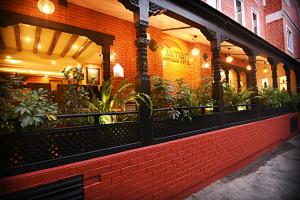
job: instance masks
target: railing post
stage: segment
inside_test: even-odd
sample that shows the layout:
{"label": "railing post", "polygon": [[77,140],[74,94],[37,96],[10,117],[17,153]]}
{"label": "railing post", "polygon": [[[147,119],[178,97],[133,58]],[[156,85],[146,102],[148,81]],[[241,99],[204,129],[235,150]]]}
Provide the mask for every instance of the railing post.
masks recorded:
{"label": "railing post", "polygon": [[217,107],[214,107],[214,112],[218,112],[219,113],[219,117],[220,125],[222,128],[225,124],[224,108],[223,91],[223,87],[221,81],[221,61],[220,57],[221,43],[224,39],[225,41],[227,39],[220,34],[214,31],[207,28],[204,28],[200,30],[210,42],[211,49],[212,55],[212,61],[211,59],[213,74],[213,78],[214,82],[213,83],[213,99],[216,103]]}
{"label": "railing post", "polygon": [[253,98],[258,96],[258,91],[256,75],[256,57],[258,54],[259,53],[255,50],[246,48],[244,50],[249,59],[249,65],[251,66],[250,75],[250,83],[253,90],[253,92],[252,99],[253,97],[252,103],[255,104],[257,113],[257,119],[261,118],[260,117],[260,102],[257,98]]}

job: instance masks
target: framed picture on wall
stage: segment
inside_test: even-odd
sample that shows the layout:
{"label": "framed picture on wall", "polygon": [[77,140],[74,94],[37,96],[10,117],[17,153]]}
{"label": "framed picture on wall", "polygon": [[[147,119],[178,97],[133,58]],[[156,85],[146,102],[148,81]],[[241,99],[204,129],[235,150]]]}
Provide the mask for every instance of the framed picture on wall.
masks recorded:
{"label": "framed picture on wall", "polygon": [[86,70],[86,77],[87,81],[86,79],[88,85],[99,85],[100,83],[100,68],[91,68],[87,67]]}

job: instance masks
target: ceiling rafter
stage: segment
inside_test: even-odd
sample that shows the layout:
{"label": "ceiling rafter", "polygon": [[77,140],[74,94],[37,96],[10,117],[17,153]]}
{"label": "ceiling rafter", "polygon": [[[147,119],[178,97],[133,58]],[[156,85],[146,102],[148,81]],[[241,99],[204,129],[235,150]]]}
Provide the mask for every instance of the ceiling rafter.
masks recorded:
{"label": "ceiling rafter", "polygon": [[93,42],[91,40],[87,39],[85,42],[77,51],[72,57],[75,59],[76,59],[90,46]]}
{"label": "ceiling rafter", "polygon": [[2,35],[1,30],[0,32],[0,49],[5,49],[5,45]]}
{"label": "ceiling rafter", "polygon": [[36,27],[35,38],[35,40],[33,49],[33,53],[38,53],[38,49],[40,41],[40,39],[42,28],[40,27]]}
{"label": "ceiling rafter", "polygon": [[52,39],[52,41],[47,53],[48,55],[52,55],[53,52],[60,37],[62,32],[60,31],[55,31],[54,35]]}
{"label": "ceiling rafter", "polygon": [[71,48],[72,46],[76,41],[79,37],[79,35],[76,35],[72,34],[72,35],[65,47],[61,53],[60,56],[63,57],[66,55]]}
{"label": "ceiling rafter", "polygon": [[14,28],[15,37],[16,43],[17,51],[20,51],[18,52],[22,51],[21,36],[20,28],[19,25],[15,25]]}

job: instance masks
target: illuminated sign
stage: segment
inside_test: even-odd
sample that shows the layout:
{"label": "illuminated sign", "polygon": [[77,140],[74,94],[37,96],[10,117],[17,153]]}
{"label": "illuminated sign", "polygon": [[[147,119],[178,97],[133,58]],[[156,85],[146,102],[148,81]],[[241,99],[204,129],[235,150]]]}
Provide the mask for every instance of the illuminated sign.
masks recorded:
{"label": "illuminated sign", "polygon": [[186,65],[190,65],[190,57],[189,53],[185,53],[180,51],[181,50],[174,50],[167,47],[163,47],[165,48],[162,50],[163,61],[167,61],[177,63]]}

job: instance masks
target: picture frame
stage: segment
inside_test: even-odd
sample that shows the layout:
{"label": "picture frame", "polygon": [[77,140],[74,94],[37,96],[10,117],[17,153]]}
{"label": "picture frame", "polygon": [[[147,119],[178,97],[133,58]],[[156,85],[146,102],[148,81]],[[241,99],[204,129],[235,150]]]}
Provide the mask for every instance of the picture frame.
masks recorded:
{"label": "picture frame", "polygon": [[100,68],[93,68],[87,67],[86,70],[86,81],[87,85],[100,85]]}

